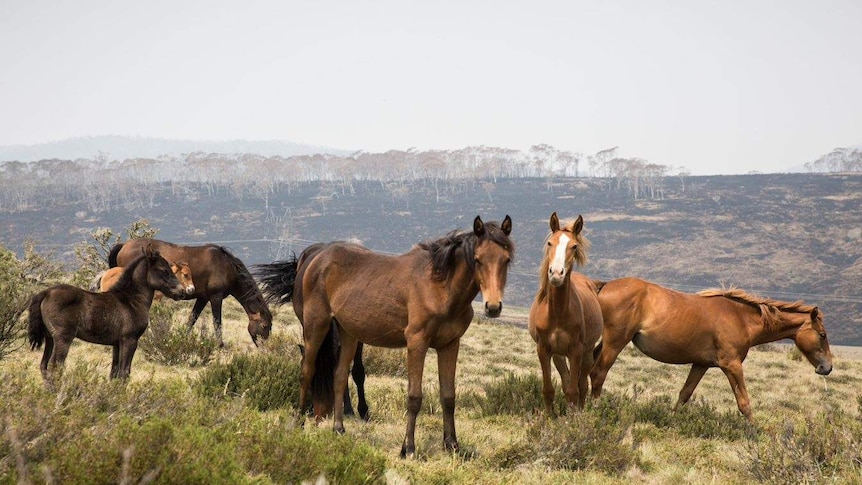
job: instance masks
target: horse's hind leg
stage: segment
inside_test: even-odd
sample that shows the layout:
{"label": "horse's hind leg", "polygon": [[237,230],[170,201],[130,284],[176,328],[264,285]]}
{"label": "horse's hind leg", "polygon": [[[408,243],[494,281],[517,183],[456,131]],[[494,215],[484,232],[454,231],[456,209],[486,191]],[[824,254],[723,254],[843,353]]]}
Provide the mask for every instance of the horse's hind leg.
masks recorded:
{"label": "horse's hind leg", "polygon": [[45,336],[43,356],[40,363],[40,369],[44,380],[48,381],[50,378],[49,367],[49,363],[51,359],[54,347],[54,340],[50,333],[46,332]]}
{"label": "horse's hind leg", "polygon": [[[335,375],[334,390],[336,396],[341,395],[345,395],[347,390],[347,383],[350,364],[354,357],[357,347],[357,339],[340,329],[341,343],[340,355]],[[343,417],[344,409],[344,399],[339,402],[336,398],[334,405],[334,413],[333,428],[339,435],[344,433]],[[349,394],[347,396],[349,401]]]}
{"label": "horse's hind leg", "polygon": [[617,357],[624,347],[630,342],[635,334],[618,337],[606,335],[595,351],[600,351],[600,352],[590,372],[590,377],[592,384],[592,397],[596,398],[600,397],[603,384],[611,367],[614,363]]}
{"label": "horse's hind leg", "polygon": [[75,337],[57,336],[54,340],[54,349],[50,359],[50,363],[49,365],[52,371],[56,370],[61,373],[72,341]]}
{"label": "horse's hind leg", "polygon": [[360,417],[366,421],[369,421],[369,412],[365,394],[365,383],[366,371],[362,359],[363,343],[359,341],[355,356],[351,374],[357,389],[358,401],[358,410]]}
{"label": "horse's hind leg", "polygon": [[685,383],[679,394],[678,400],[673,409],[676,410],[681,406],[688,402],[698,384],[708,369],[707,367],[694,364],[692,367]]}
{"label": "horse's hind leg", "polygon": [[751,409],[749,396],[745,385],[741,361],[735,361],[727,364],[721,367],[722,371],[726,374],[736,398],[739,411],[746,417],[749,422],[753,421],[752,413]]}
{"label": "horse's hind leg", "polygon": [[213,318],[213,324],[216,336],[220,347],[224,347],[224,344],[222,336],[222,304],[223,300],[220,298],[215,298],[210,301]]}

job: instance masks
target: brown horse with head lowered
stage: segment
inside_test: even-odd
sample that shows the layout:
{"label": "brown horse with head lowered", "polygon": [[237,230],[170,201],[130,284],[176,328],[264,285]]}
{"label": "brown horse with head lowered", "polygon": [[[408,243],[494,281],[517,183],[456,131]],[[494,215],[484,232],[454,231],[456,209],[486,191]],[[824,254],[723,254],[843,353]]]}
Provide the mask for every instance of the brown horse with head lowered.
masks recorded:
{"label": "brown horse with head lowered", "polygon": [[553,416],[554,387],[552,382],[550,365],[552,358],[560,375],[563,390],[569,404],[583,409],[588,391],[588,376],[593,363],[593,349],[602,332],[602,316],[594,283],[583,275],[574,271],[574,265],[585,265],[590,242],[582,235],[583,219],[580,215],[575,221],[561,225],[556,212],[551,215],[549,222],[551,232],[545,242],[544,253],[539,273],[539,288],[529,313],[529,332],[535,342],[543,378],[543,395],[547,414]]}
{"label": "brown horse with head lowered", "polygon": [[[333,243],[323,246],[308,262],[301,280],[303,338],[305,347],[301,376],[300,409],[304,409],[308,392],[317,374],[329,374],[333,370],[322,367],[318,355],[331,354],[321,347],[335,344],[334,332],[339,335],[341,349],[334,377],[334,396],[342,396],[347,385],[348,369],[359,343],[392,348],[407,347],[408,384],[407,393],[407,428],[401,451],[402,457],[415,454],[415,433],[416,419],[422,405],[422,380],[425,357],[430,347],[437,351],[445,446],[451,450],[458,449],[455,427],[455,373],[460,340],[473,319],[472,301],[481,291],[486,316],[500,316],[509,263],[515,248],[510,238],[511,219],[507,216],[502,223],[484,223],[479,216],[475,218],[472,231],[453,232],[443,238],[419,244],[405,254],[395,256],[377,253],[357,244]],[[296,284],[297,266],[295,260],[257,266],[265,292],[270,300],[284,303],[291,301]],[[336,432],[343,433],[343,401],[335,398],[333,427]]]}
{"label": "brown horse with head lowered", "polygon": [[744,381],[742,364],[752,346],[784,339],[791,339],[819,374],[826,375],[832,371],[832,357],[821,313],[817,307],[797,302],[784,302],[755,296],[738,289],[713,289],[694,294],[681,293],[637,278],[624,278],[599,285],[599,299],[604,319],[603,340],[597,350],[598,358],[591,373],[593,397],[599,397],[607,374],[619,353],[630,341],[645,354],[659,361],[672,364],[693,364],[674,408],[687,402],[708,368],[719,367],[725,374],[735,395],[740,412],[751,421],[752,415],[749,397]]}
{"label": "brown horse with head lowered", "polygon": [[267,338],[271,332],[272,315],[253,277],[241,260],[224,247],[212,244],[197,246],[186,246],[148,238],[139,238],[116,244],[109,254],[108,261],[109,267],[124,266],[144,247],[151,245],[170,260],[187,262],[194,270],[192,275],[194,288],[194,292],[183,299],[195,299],[195,303],[187,323],[189,329],[193,326],[206,305],[210,302],[213,318],[213,323],[218,340],[223,346],[222,331],[222,303],[225,298],[232,295],[241,304],[249,318],[248,331],[256,345],[259,338]]}

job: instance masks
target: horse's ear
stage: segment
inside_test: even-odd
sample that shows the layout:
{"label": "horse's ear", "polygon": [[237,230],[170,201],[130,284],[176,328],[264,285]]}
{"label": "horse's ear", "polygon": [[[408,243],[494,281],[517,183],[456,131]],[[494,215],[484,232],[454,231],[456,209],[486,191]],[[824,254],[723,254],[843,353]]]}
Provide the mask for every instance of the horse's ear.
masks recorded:
{"label": "horse's ear", "polygon": [[485,229],[484,224],[479,215],[474,219],[473,229],[475,236],[482,237],[485,233]]}
{"label": "horse's ear", "polygon": [[580,233],[583,228],[583,219],[582,215],[579,215],[575,222],[573,226],[573,234],[577,235],[578,234]]}
{"label": "horse's ear", "polygon": [[512,228],[512,221],[509,215],[506,215],[502,223],[501,228],[505,235],[508,236],[510,235]]}
{"label": "horse's ear", "polygon": [[549,221],[549,225],[551,232],[555,232],[559,231],[560,227],[559,219],[557,214],[555,210],[551,215]]}
{"label": "horse's ear", "polygon": [[143,250],[145,256],[150,259],[155,259],[159,257],[159,252],[155,248],[153,244],[149,242]]}
{"label": "horse's ear", "polygon": [[815,321],[817,318],[819,314],[819,309],[816,305],[811,311],[810,316],[812,321]]}

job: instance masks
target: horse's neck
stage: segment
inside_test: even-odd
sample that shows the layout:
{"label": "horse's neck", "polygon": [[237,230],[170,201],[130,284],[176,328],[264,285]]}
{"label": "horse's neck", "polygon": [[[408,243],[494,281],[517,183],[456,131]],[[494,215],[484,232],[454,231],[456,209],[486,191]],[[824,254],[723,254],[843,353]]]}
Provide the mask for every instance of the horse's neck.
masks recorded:
{"label": "horse's neck", "polygon": [[807,314],[803,313],[779,311],[774,323],[768,325],[761,320],[760,325],[761,330],[759,334],[755,336],[754,341],[755,345],[772,342],[784,339],[793,339],[801,326],[807,321]]}
{"label": "horse's neck", "polygon": [[546,286],[545,297],[548,307],[549,315],[553,317],[558,316],[567,316],[574,305],[581,306],[580,299],[575,290],[574,284],[571,280],[571,275],[569,274],[562,285],[556,287],[548,283]]}
{"label": "horse's neck", "polygon": [[466,303],[467,305],[471,304],[480,291],[479,285],[475,280],[475,275],[470,271],[466,261],[460,261],[451,275],[449,281],[445,282],[449,295],[449,302],[450,306],[460,306]]}

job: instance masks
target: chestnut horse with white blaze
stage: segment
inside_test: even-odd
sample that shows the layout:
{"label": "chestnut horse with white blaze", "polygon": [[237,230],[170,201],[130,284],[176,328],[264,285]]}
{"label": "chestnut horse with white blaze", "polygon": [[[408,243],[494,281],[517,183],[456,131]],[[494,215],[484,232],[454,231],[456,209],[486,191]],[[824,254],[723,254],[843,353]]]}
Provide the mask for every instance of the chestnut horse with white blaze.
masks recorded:
{"label": "chestnut horse with white blaze", "polygon": [[625,278],[599,284],[598,296],[604,319],[602,342],[596,351],[598,358],[591,373],[593,397],[599,397],[606,375],[619,353],[630,341],[645,354],[661,362],[673,364],[693,364],[674,409],[687,402],[705,373],[710,367],[719,367],[725,374],[735,395],[739,410],[748,420],[752,420],[750,400],[744,381],[742,364],[752,346],[784,339],[793,339],[799,350],[815,368],[816,374],[827,375],[832,371],[832,357],[821,313],[817,307],[799,302],[784,302],[755,296],[736,288],[703,290],[697,294],[681,293],[637,278]]}
{"label": "chestnut horse with white blaze", "polygon": [[593,351],[602,331],[602,315],[595,284],[585,276],[574,271],[574,265],[585,265],[590,242],[582,235],[583,219],[580,215],[575,221],[561,225],[556,212],[549,219],[550,233],[546,240],[543,257],[539,273],[539,289],[530,310],[529,319],[529,332],[536,343],[536,348],[542,371],[543,383],[542,391],[546,412],[550,416],[556,415],[553,405],[555,391],[552,382],[550,365],[552,358],[560,375],[563,391],[569,404],[582,410],[589,390],[587,379],[593,363]]}
{"label": "chestnut horse with white blaze", "polygon": [[[301,281],[304,352],[301,377],[300,409],[304,409],[308,392],[317,373],[331,373],[331,369],[319,368],[318,354],[330,354],[320,347],[326,342],[333,343],[332,333],[338,332],[341,348],[334,379],[334,396],[342,396],[347,384],[348,370],[359,343],[390,348],[407,347],[408,385],[407,396],[407,427],[401,451],[402,457],[415,455],[415,421],[422,405],[422,378],[426,353],[430,347],[437,350],[445,448],[452,450],[458,449],[454,418],[455,404],[455,372],[460,340],[473,318],[472,300],[481,292],[486,316],[493,317],[500,315],[509,262],[515,250],[509,235],[513,224],[507,215],[502,223],[493,222],[485,223],[477,215],[471,231],[453,232],[443,238],[418,244],[405,254],[395,256],[377,253],[357,244],[333,243],[325,245],[308,263]],[[286,302],[291,300],[296,276],[296,260],[257,266],[264,292],[270,301]],[[342,399],[335,399],[333,429],[339,433],[344,432]]]}

